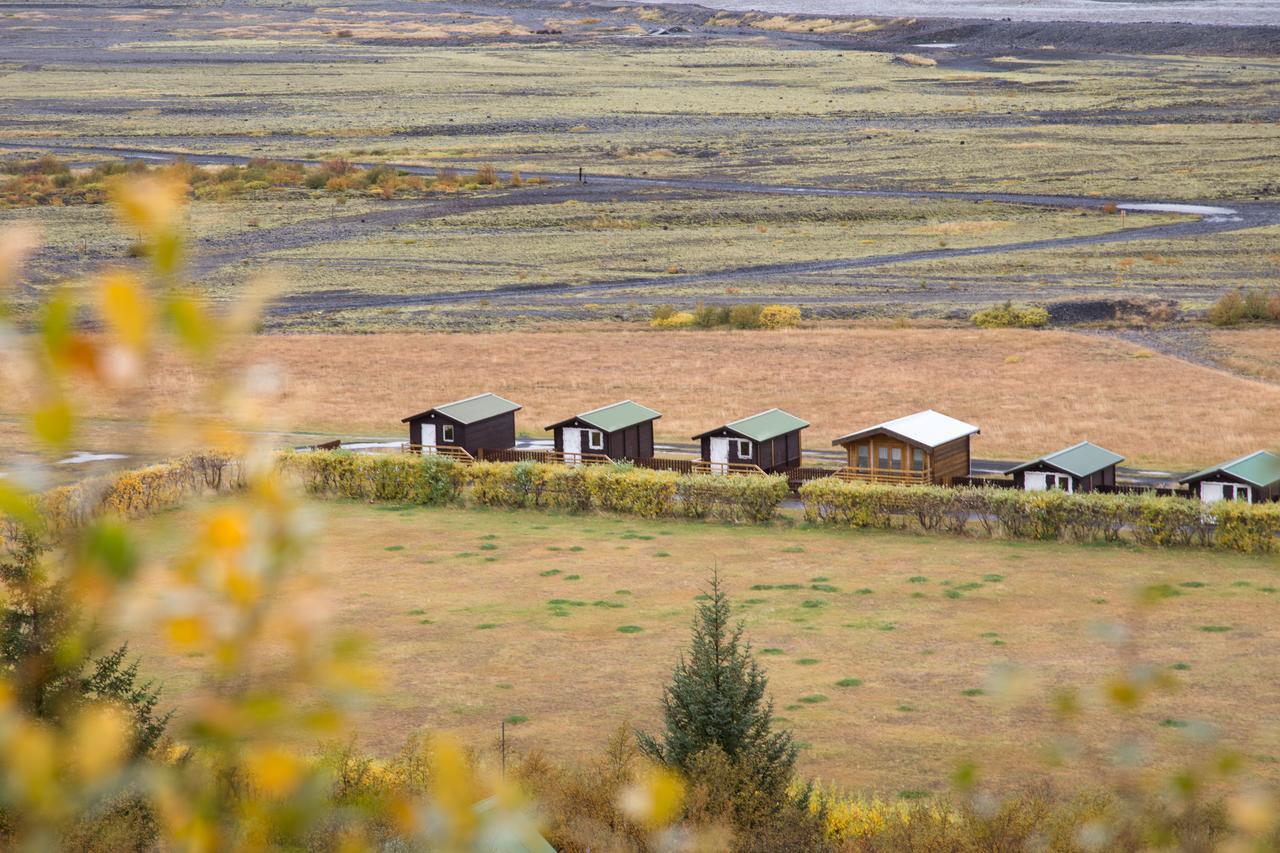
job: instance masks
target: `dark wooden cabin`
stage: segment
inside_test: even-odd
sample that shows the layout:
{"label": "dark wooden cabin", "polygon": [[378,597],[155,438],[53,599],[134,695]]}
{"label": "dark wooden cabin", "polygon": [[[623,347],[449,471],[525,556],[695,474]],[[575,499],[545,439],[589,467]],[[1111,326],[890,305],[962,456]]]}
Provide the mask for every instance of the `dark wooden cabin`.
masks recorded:
{"label": "dark wooden cabin", "polygon": [[651,458],[654,453],[653,422],[660,417],[660,413],[630,400],[626,400],[576,415],[545,428],[553,432],[555,450],[570,458],[579,454],[600,454],[615,460],[645,458]]}
{"label": "dark wooden cabin", "polygon": [[485,393],[433,408],[406,418],[401,421],[409,424],[409,445],[422,447],[425,453],[433,452],[433,448],[450,447],[463,449],[472,456],[477,456],[481,450],[505,450],[515,446],[515,414],[521,406],[492,393]]}
{"label": "dark wooden cabin", "polygon": [[1259,451],[1201,471],[1179,481],[1187,485],[1192,493],[1206,503],[1211,503],[1221,500],[1236,500],[1257,503],[1280,500],[1280,457],[1267,451]]}
{"label": "dark wooden cabin", "polygon": [[1012,468],[1007,473],[1012,476],[1016,488],[1028,491],[1059,490],[1070,492],[1090,492],[1101,486],[1114,486],[1116,481],[1116,465],[1124,459],[1119,455],[1086,441],[1077,444]]}
{"label": "dark wooden cabin", "polygon": [[799,467],[801,460],[801,430],[809,426],[808,422],[777,408],[768,410],[727,424],[692,437],[700,442],[701,459],[710,465],[714,473],[728,473],[733,465],[755,465],[768,474]]}
{"label": "dark wooden cabin", "polygon": [[926,410],[851,433],[833,441],[833,445],[845,447],[847,454],[847,467],[841,472],[844,476],[876,482],[907,484],[931,484],[948,485],[955,477],[967,477],[970,473],[970,437],[980,432],[978,427],[932,410]]}

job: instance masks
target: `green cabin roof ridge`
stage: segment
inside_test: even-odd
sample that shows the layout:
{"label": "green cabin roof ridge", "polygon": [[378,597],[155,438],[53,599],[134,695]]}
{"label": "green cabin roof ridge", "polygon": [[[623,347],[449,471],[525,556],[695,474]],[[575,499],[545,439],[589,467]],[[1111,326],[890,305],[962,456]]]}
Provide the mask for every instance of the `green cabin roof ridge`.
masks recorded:
{"label": "green cabin roof ridge", "polygon": [[1124,460],[1122,456],[1086,440],[1069,447],[1058,450],[1009,469],[1006,473],[1011,474],[1028,469],[1038,464],[1045,463],[1077,477],[1086,477]]}
{"label": "green cabin roof ridge", "polygon": [[520,410],[522,406],[491,392],[485,392],[473,396],[434,407],[403,419],[402,422],[408,422],[419,419],[433,412],[449,418],[461,424],[466,425]]}
{"label": "green cabin roof ridge", "polygon": [[765,441],[810,426],[808,422],[779,408],[775,407],[734,421],[692,437],[697,440],[720,429],[726,429],[754,441]]}
{"label": "green cabin roof ridge", "polygon": [[546,430],[552,430],[575,420],[579,420],[605,432],[613,432],[662,417],[661,413],[628,399],[626,399],[578,414],[548,426]]}
{"label": "green cabin roof ridge", "polygon": [[1265,450],[1258,450],[1224,463],[1206,468],[1179,481],[1185,483],[1206,478],[1218,473],[1224,473],[1237,478],[1259,488],[1264,488],[1280,481],[1280,456]]}

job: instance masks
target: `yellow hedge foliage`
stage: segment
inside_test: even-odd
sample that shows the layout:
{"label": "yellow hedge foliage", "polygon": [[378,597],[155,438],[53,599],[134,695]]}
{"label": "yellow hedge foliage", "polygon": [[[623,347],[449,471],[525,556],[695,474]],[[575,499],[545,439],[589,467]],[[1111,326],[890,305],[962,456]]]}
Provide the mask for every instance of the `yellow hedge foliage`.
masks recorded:
{"label": "yellow hedge foliage", "polygon": [[759,327],[765,329],[773,329],[792,328],[797,326],[801,319],[800,307],[787,305],[771,304],[762,309],[759,320]]}
{"label": "yellow hedge foliage", "polygon": [[35,505],[51,534],[58,534],[83,526],[94,519],[105,516],[136,518],[164,509],[180,505],[199,495],[238,486],[237,464],[231,457],[221,454],[207,453],[191,455],[139,469],[91,478],[50,490],[39,497]]}
{"label": "yellow hedge foliage", "polygon": [[694,322],[694,315],[688,312],[677,312],[668,316],[651,319],[649,324],[651,328],[662,329],[674,329],[691,327]]}

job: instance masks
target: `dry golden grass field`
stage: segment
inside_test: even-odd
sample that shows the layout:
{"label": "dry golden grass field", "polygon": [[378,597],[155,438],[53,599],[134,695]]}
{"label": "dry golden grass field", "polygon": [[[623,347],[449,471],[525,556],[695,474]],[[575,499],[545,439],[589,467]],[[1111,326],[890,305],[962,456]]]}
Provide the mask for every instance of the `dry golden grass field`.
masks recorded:
{"label": "dry golden grass field", "polygon": [[1211,345],[1221,350],[1220,358],[1223,364],[1236,371],[1274,381],[1280,380],[1280,329],[1272,328],[1219,330],[1210,335]]}
{"label": "dry golden grass field", "polygon": [[[929,406],[981,426],[973,451],[978,458],[1028,458],[1087,438],[1126,456],[1131,464],[1187,469],[1261,448],[1280,449],[1280,387],[1197,366],[1101,337],[1053,331],[842,327],[773,332],[658,332],[612,329],[579,331],[355,336],[262,336],[251,341],[251,357],[278,365],[285,384],[278,412],[282,427],[340,434],[401,435],[401,417],[488,389],[523,404],[517,427],[527,435],[544,437],[543,427],[571,414],[628,397],[664,412],[656,426],[659,439],[687,442],[697,431],[776,405],[812,421],[804,440],[810,449],[829,449],[831,438]],[[161,365],[155,390],[157,403],[172,404],[192,382],[187,370]],[[124,418],[124,411],[98,406],[91,414]]]}
{"label": "dry golden grass field", "polygon": [[[1136,657],[1175,678],[1178,686],[1131,715],[1090,711],[1085,722],[1098,749],[1124,734],[1146,742],[1163,761],[1186,756],[1202,721],[1211,723],[1266,777],[1280,772],[1280,724],[1267,710],[1280,704],[1280,685],[1274,676],[1280,570],[1274,560],[1216,553],[952,539],[895,533],[839,533],[783,523],[771,528],[463,509],[432,509],[331,503],[315,505],[320,534],[310,563],[339,628],[363,633],[384,676],[384,690],[361,714],[362,745],[387,754],[414,732],[451,730],[482,750],[492,749],[504,718],[514,750],[542,749],[561,759],[599,753],[611,731],[624,723],[653,728],[659,717],[660,691],[686,639],[696,599],[713,565],[717,565],[768,675],[777,713],[803,743],[801,773],[890,796],[907,791],[941,791],[958,761],[975,758],[995,786],[1028,782],[1040,773],[1039,749],[1058,729],[1046,707],[1051,689],[1074,684],[1087,696]],[[162,640],[137,634],[130,643],[179,709],[197,700],[197,659],[170,656]],[[1099,625],[1126,624],[1138,641],[1128,652],[1107,642]],[[168,514],[147,524],[188,533],[199,509]],[[1165,584],[1168,597],[1153,605],[1138,605],[1138,589]]]}

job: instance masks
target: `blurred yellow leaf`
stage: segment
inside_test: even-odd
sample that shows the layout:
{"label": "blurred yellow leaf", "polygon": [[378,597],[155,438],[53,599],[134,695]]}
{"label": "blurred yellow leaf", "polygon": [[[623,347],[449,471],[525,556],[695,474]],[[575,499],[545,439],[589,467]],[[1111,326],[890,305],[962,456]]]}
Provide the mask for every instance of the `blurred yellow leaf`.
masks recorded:
{"label": "blurred yellow leaf", "polygon": [[685,794],[685,784],[678,774],[664,767],[653,765],[646,768],[639,773],[634,783],[626,788],[622,793],[619,806],[631,819],[653,830],[668,825],[678,817],[683,809]]}
{"label": "blurred yellow leaf", "polygon": [[246,758],[246,769],[252,782],[259,791],[273,798],[280,798],[288,795],[296,788],[302,776],[303,766],[299,758],[282,747],[271,745],[250,751]]}
{"label": "blurred yellow leaf", "polygon": [[248,539],[248,520],[243,511],[235,508],[220,509],[209,516],[205,526],[205,540],[211,548],[220,551],[229,551],[241,548]]}
{"label": "blurred yellow leaf", "polygon": [[3,742],[3,762],[9,778],[9,786],[31,804],[48,806],[56,796],[56,760],[55,753],[56,741],[53,733],[42,724],[22,720]]}
{"label": "blurred yellow leaf", "polygon": [[133,276],[126,273],[111,273],[102,280],[99,291],[101,313],[109,329],[125,344],[135,349],[140,349],[146,345],[152,316],[151,304],[141,283]]}
{"label": "blurred yellow leaf", "polygon": [[211,352],[216,338],[215,324],[202,305],[189,295],[175,292],[168,297],[165,306],[165,311],[170,327],[183,345],[194,354],[204,357]]}
{"label": "blurred yellow leaf", "polygon": [[452,738],[440,736],[433,739],[428,762],[431,782],[431,795],[442,813],[447,836],[455,842],[461,842],[470,838],[477,822],[473,806],[482,799],[477,783],[460,746]]}
{"label": "blurred yellow leaf", "polygon": [[0,514],[7,515],[25,525],[30,526],[37,523],[38,517],[30,498],[0,478]]}
{"label": "blurred yellow leaf", "polygon": [[166,632],[171,642],[180,647],[188,647],[196,645],[202,641],[205,636],[205,623],[200,617],[193,615],[184,615],[171,618],[166,624]]}
{"label": "blurred yellow leaf", "polygon": [[1129,678],[1115,678],[1106,683],[1105,690],[1106,696],[1113,704],[1126,709],[1135,707],[1140,703],[1142,696],[1139,686]]}
{"label": "blurred yellow leaf", "polygon": [[67,291],[59,290],[52,294],[45,302],[42,310],[40,326],[42,341],[51,360],[58,365],[65,364],[68,358],[68,350],[73,331],[74,306]]}
{"label": "blurred yellow leaf", "polygon": [[172,175],[134,176],[118,182],[113,188],[112,197],[119,215],[124,222],[142,231],[149,238],[175,227],[187,190],[186,184]]}
{"label": "blurred yellow leaf", "polygon": [[75,768],[84,780],[95,781],[115,772],[129,752],[131,733],[128,721],[119,709],[105,705],[98,705],[87,709],[77,716],[72,728],[69,749]]}
{"label": "blurred yellow leaf", "polygon": [[51,401],[33,409],[31,413],[31,425],[35,437],[48,446],[64,450],[70,441],[74,427],[74,415],[66,401],[60,399]]}
{"label": "blurred yellow leaf", "polygon": [[1276,823],[1278,815],[1276,803],[1262,791],[1251,790],[1243,792],[1232,797],[1227,801],[1228,810],[1233,824],[1246,832],[1259,835],[1271,829]]}
{"label": "blurred yellow leaf", "polygon": [[224,575],[224,587],[229,598],[235,603],[242,606],[250,605],[257,600],[260,587],[255,578],[232,566]]}

